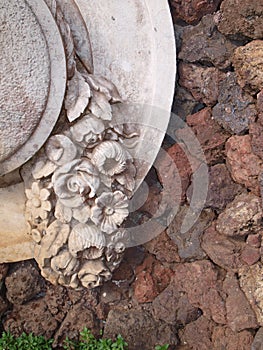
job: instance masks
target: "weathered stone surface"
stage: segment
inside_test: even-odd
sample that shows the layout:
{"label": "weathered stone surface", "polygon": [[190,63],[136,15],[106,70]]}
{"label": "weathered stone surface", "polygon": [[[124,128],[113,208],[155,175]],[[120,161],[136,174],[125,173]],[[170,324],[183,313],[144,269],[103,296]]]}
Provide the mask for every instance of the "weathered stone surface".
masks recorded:
{"label": "weathered stone surface", "polygon": [[205,254],[201,247],[201,237],[205,229],[209,226],[215,216],[211,210],[204,210],[201,214],[196,223],[186,232],[182,232],[182,224],[184,219],[186,215],[191,209],[187,206],[183,206],[172,222],[167,229],[167,233],[171,239],[175,242],[178,248],[178,253],[181,259],[201,259],[205,257]]}
{"label": "weathered stone surface", "polygon": [[171,278],[172,274],[172,270],[164,266],[158,261],[151,256],[148,256],[144,261],[142,265],[141,265],[136,268],[136,279],[134,283],[134,296],[139,303],[144,303],[153,301],[155,297],[169,285]]}
{"label": "weathered stone surface", "polygon": [[263,37],[263,25],[262,21],[263,9],[263,5],[261,1],[253,0],[224,0],[221,5],[220,12],[220,17],[218,27],[221,32],[226,35],[229,35],[235,38],[240,38],[240,35],[251,38],[255,39],[259,39]]}
{"label": "weathered stone surface", "polygon": [[[251,345],[253,341],[253,336],[251,332],[247,330],[242,331],[238,332],[234,332],[229,328],[228,327],[216,326],[213,331],[212,338],[213,345],[211,349],[216,350],[249,350],[251,349]],[[257,349],[253,349],[251,350],[255,350]]]}
{"label": "weathered stone surface", "polygon": [[205,0],[184,0],[186,1],[178,0],[172,0],[171,2],[173,18],[175,22],[178,20],[182,20],[190,24],[194,24],[200,20],[205,14],[210,14],[214,12],[215,11],[222,0],[211,0],[213,1]]}
{"label": "weathered stone surface", "polygon": [[246,245],[243,250],[241,254],[241,257],[244,262],[249,266],[255,264],[260,258],[260,252],[259,248],[252,247],[248,245]]}
{"label": "weathered stone surface", "polygon": [[263,278],[262,271],[263,267],[261,263],[256,264],[251,266],[245,266],[239,270],[238,275],[239,273],[239,280],[240,286],[249,302],[257,317],[257,322],[261,327],[263,324]]}
{"label": "weathered stone surface", "polygon": [[232,179],[228,170],[225,164],[216,164],[209,169],[209,178],[210,180],[207,197],[206,204],[207,207],[211,207],[217,210],[223,210],[227,204],[230,203],[241,189],[241,186],[237,185]]}
{"label": "weathered stone surface", "polygon": [[261,233],[255,234],[249,234],[247,238],[246,243],[251,247],[260,248],[262,239],[262,231]]}
{"label": "weathered stone surface", "polygon": [[175,269],[175,274],[172,281],[178,286],[178,290],[186,293],[190,303],[194,306],[200,308],[205,316],[212,319],[216,322],[222,324],[226,324],[226,311],[222,295],[219,272],[212,263],[206,260],[189,263],[179,264]]}
{"label": "weathered stone surface", "polygon": [[7,289],[7,298],[11,303],[16,304],[21,304],[26,302],[37,296],[43,290],[44,284],[44,280],[43,280],[33,262],[29,261],[30,262],[24,262],[20,264],[16,264],[13,268],[9,273],[5,280],[5,284]]}
{"label": "weathered stone surface", "polygon": [[0,295],[0,318],[2,318],[3,314],[7,311],[9,306],[7,301]]}
{"label": "weathered stone surface", "polygon": [[255,123],[251,123],[249,127],[249,133],[251,137],[251,144],[253,151],[254,154],[261,158],[262,161],[263,159],[263,150],[262,146],[263,142],[263,126],[259,121]]}
{"label": "weathered stone surface", "polygon": [[251,350],[263,350],[263,329],[261,326],[257,332],[253,341],[251,348]]}
{"label": "weathered stone surface", "polygon": [[207,254],[212,261],[217,265],[227,270],[236,272],[238,269],[244,265],[244,263],[241,257],[241,252],[245,245],[245,243],[238,240],[232,239],[229,237],[224,236],[217,232],[214,222],[205,232],[202,238],[202,248]]}
{"label": "weathered stone surface", "polygon": [[26,332],[28,334],[32,332],[36,335],[41,335],[47,338],[51,338],[58,326],[58,323],[49,310],[44,299],[40,299],[37,301],[31,301],[24,305],[20,305],[16,304],[11,312],[7,316],[3,324],[5,330],[10,331],[13,335],[17,336],[21,335],[22,332]]}
{"label": "weathered stone surface", "polygon": [[254,104],[254,99],[247,93],[243,91],[236,81],[235,73],[228,73],[225,79],[220,83],[219,88],[219,93],[218,102],[213,109],[213,118],[225,129],[229,132],[233,134],[241,134],[248,130],[249,124],[254,121],[257,115],[256,108]]}
{"label": "weathered stone surface", "polygon": [[68,337],[71,339],[77,339],[79,335],[79,332],[83,330],[83,324],[85,324],[88,329],[90,329],[93,334],[97,335],[98,331],[98,326],[97,321],[93,312],[88,304],[84,302],[81,302],[74,305],[69,311],[61,324],[59,329],[56,333],[54,339],[54,345],[57,346],[57,345],[62,346],[64,340]]}
{"label": "weathered stone surface", "polygon": [[185,29],[182,38],[182,44],[181,51],[179,54],[179,58],[187,62],[195,63],[193,62],[207,63],[211,64],[220,69],[224,69],[230,66],[231,62],[231,57],[235,46],[229,41],[217,30],[216,25],[214,19],[212,15],[208,15],[203,17],[201,21],[198,25],[194,26],[190,26]]}
{"label": "weathered stone surface", "polygon": [[228,273],[223,283],[223,289],[227,295],[226,299],[227,321],[228,326],[235,332],[238,332],[245,329],[250,328],[257,328],[258,326],[255,314],[250,305],[245,295],[241,290],[239,286],[238,281],[236,277],[233,273]]}
{"label": "weathered stone surface", "polygon": [[178,254],[178,248],[165,231],[159,235],[155,238],[149,242],[147,242],[144,246],[149,253],[155,255],[158,260],[162,262],[166,262],[171,263],[176,262],[180,262],[180,257]]}
{"label": "weathered stone surface", "polygon": [[200,310],[196,307],[190,304],[189,300],[186,294],[180,291],[175,281],[171,281],[170,285],[153,300],[152,306],[153,310],[153,314],[156,319],[164,321],[164,322],[176,325],[185,325],[197,319],[200,315]]}
{"label": "weathered stone surface", "polygon": [[251,138],[248,134],[243,136],[232,136],[226,143],[226,148],[227,164],[230,170],[232,178],[238,183],[242,184],[252,191],[256,195],[260,195],[260,188],[258,180],[258,176],[262,170],[262,160],[257,156],[253,152],[251,144]]}
{"label": "weathered stone surface", "polygon": [[224,73],[220,72],[217,68],[211,67],[204,67],[189,63],[181,62],[178,67],[179,75],[179,84],[191,92],[191,93],[196,100],[209,106],[215,105],[217,101],[219,93],[219,83],[224,77]]}
{"label": "weathered stone surface", "polygon": [[105,337],[114,339],[118,334],[122,335],[129,345],[129,349],[134,350],[140,349],[151,350],[157,345],[170,344],[171,346],[177,344],[177,339],[175,331],[167,324],[160,322],[156,322],[148,312],[140,310],[111,310],[109,314],[105,325],[104,332]]}
{"label": "weathered stone surface", "polygon": [[228,236],[245,236],[251,233],[255,233],[261,231],[261,222],[262,216],[261,199],[251,193],[243,193],[236,196],[232,202],[228,204],[226,208],[219,216],[216,223],[216,229],[222,234]]}
{"label": "weathered stone surface", "polygon": [[[184,120],[187,116],[193,113],[193,110],[200,104],[193,98],[192,94],[185,89],[179,85],[177,85],[175,89],[175,93],[174,100],[172,108],[172,112],[174,113]],[[172,115],[169,122],[168,131],[169,135],[173,135],[175,128],[176,130],[176,124],[175,126],[173,115]]]}
{"label": "weathered stone surface", "polygon": [[195,321],[190,323],[183,329],[178,332],[181,343],[186,345],[192,350],[209,350],[213,349],[213,345],[211,340],[213,331],[214,324],[215,323],[208,319],[204,316],[202,316]]}
{"label": "weathered stone surface", "polygon": [[[256,93],[263,89],[263,40],[255,40],[245,45],[236,49],[233,56],[233,63],[237,77],[238,82],[241,87],[251,93]],[[263,14],[263,5],[262,7],[262,16]]]}
{"label": "weathered stone surface", "polygon": [[[212,119],[212,113],[210,108],[205,108],[200,111],[194,114],[187,117],[187,124],[191,127],[200,143],[206,159],[208,164],[214,164],[224,159],[222,151],[224,149],[224,145],[226,141],[229,136],[219,125],[219,124]],[[179,139],[183,138],[185,130],[180,128],[176,133],[176,135]]]}

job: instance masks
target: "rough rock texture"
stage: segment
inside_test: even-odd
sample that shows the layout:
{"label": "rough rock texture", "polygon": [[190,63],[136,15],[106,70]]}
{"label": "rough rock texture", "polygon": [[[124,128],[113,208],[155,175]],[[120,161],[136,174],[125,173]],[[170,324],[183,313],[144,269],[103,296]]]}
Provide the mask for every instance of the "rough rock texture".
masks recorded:
{"label": "rough rock texture", "polygon": [[227,164],[230,170],[232,178],[238,183],[242,184],[245,186],[255,194],[258,195],[260,194],[260,188],[258,180],[258,177],[262,170],[262,160],[257,156],[253,152],[251,144],[251,138],[248,134],[243,136],[232,136],[226,143],[226,148]]}
{"label": "rough rock texture", "polygon": [[0,318],[2,318],[3,314],[7,311],[9,306],[7,301],[1,296],[0,297]]}
{"label": "rough rock texture", "polygon": [[144,303],[153,301],[156,296],[167,287],[171,279],[172,274],[172,270],[164,266],[158,261],[151,256],[150,256],[144,260],[143,264],[137,267],[136,272],[136,279],[134,283],[134,296],[139,303]]}
{"label": "rough rock texture", "polygon": [[202,238],[202,248],[207,254],[212,261],[217,265],[227,270],[235,272],[244,265],[244,261],[242,260],[241,253],[245,246],[245,243],[239,240],[232,239],[222,235],[218,233],[215,227],[215,221],[205,232]]}
{"label": "rough rock texture", "polygon": [[[192,94],[185,89],[179,85],[177,85],[175,90],[175,94],[172,108],[172,112],[174,113],[184,120],[185,120],[186,116],[190,115],[190,114],[194,113],[195,108],[201,104],[193,98]],[[171,118],[169,123],[168,130],[168,134],[173,137],[173,133],[176,126],[176,123],[173,118]]]}
{"label": "rough rock texture", "polygon": [[[245,45],[236,49],[233,56],[233,63],[237,77],[238,82],[242,88],[252,93],[258,93],[263,87],[263,40],[255,40]],[[263,5],[262,7],[262,16],[263,14]]]}
{"label": "rough rock texture", "polygon": [[215,11],[222,0],[171,0],[172,12],[174,20],[176,21],[179,19],[184,21],[190,24],[193,24],[199,21],[203,15],[212,13]]}
{"label": "rough rock texture", "polygon": [[194,350],[209,350],[213,349],[212,341],[211,341],[214,323],[210,320],[203,316],[202,316],[195,321],[189,324],[183,329],[179,331],[179,337],[182,344],[188,345],[189,349]]}
{"label": "rough rock texture", "polygon": [[236,277],[233,273],[228,273],[224,281],[223,285],[223,289],[227,295],[226,300],[227,322],[228,326],[235,332],[238,332],[245,329],[252,328],[257,328],[258,326],[255,314],[250,305],[245,295],[241,290],[239,286],[238,281]]}
{"label": "rough rock texture", "polygon": [[172,240],[174,241],[178,248],[178,253],[181,259],[185,260],[192,259],[203,259],[205,256],[205,254],[201,247],[200,242],[201,237],[205,229],[209,226],[215,216],[211,210],[204,210],[201,214],[196,223],[186,232],[182,231],[183,226],[182,225],[184,220],[186,216],[192,210],[187,206],[183,206],[180,211],[175,217],[167,229],[167,233]]}
{"label": "rough rock texture", "polygon": [[251,233],[256,233],[261,230],[262,209],[261,207],[262,203],[260,198],[256,196],[251,193],[243,193],[235,197],[235,198],[219,216],[217,220],[216,227],[219,233],[228,236],[245,236]]}
{"label": "rough rock texture", "polygon": [[181,292],[174,280],[172,280],[169,286],[161,293],[155,298],[152,304],[154,317],[158,320],[161,320],[167,323],[177,325],[185,325],[197,319],[200,315],[200,310],[192,305],[190,303],[186,293]]}
{"label": "rough rock texture", "polygon": [[178,249],[174,242],[171,239],[167,234],[166,232],[163,232],[151,241],[147,242],[144,246],[148,252],[154,255],[159,261],[164,262],[172,263],[176,262],[180,262],[180,257],[178,254]]}
{"label": "rough rock texture", "polygon": [[196,100],[209,106],[215,105],[217,101],[219,93],[219,85],[220,81],[224,79],[224,73],[220,72],[217,68],[211,67],[205,67],[199,66],[195,64],[181,62],[178,67],[179,71],[179,84],[183,87],[190,91],[193,96]]}
{"label": "rough rock texture", "polygon": [[165,344],[176,345],[177,343],[176,331],[169,325],[162,322],[156,322],[153,318],[147,311],[139,310],[115,310],[111,310],[106,321],[104,335],[106,337],[115,338],[119,334],[121,334],[129,344],[129,349],[134,350],[140,349],[151,350],[157,345],[161,345]]}
{"label": "rough rock texture", "polygon": [[230,66],[231,62],[231,57],[235,46],[228,40],[217,30],[216,25],[214,19],[212,15],[208,15],[203,17],[201,21],[198,25],[194,26],[190,26],[185,29],[182,36],[182,42],[181,51],[178,56],[181,59],[187,62],[191,62],[192,63],[197,62],[205,64],[209,63],[220,69],[224,69]]}
{"label": "rough rock texture", "polygon": [[190,303],[194,306],[200,308],[205,316],[212,319],[219,324],[226,324],[226,311],[222,295],[221,294],[221,284],[219,272],[210,261],[202,260],[204,261],[198,261],[191,263],[187,263],[178,265],[175,270],[175,274],[173,280],[178,287],[179,291],[186,293]]}
{"label": "rough rock texture", "polygon": [[221,210],[225,208],[225,206],[233,200],[235,196],[240,191],[241,187],[233,181],[227,168],[224,164],[216,164],[210,168],[209,175],[210,182],[209,185],[206,203],[206,207],[211,207],[217,210]]}
{"label": "rough rock texture", "polygon": [[[222,129],[212,118],[212,112],[210,108],[205,108],[194,114],[187,117],[187,124],[191,127],[197,138],[200,143],[203,152],[205,156],[206,160],[209,165],[212,165],[219,162],[223,160],[223,153],[224,145],[226,141],[229,136],[229,134]],[[193,137],[187,129],[187,128],[176,130],[176,135],[179,140],[189,139],[189,144],[191,145],[190,139]],[[189,152],[194,152],[196,155],[196,149],[190,149]]]}
{"label": "rough rock texture", "polygon": [[253,341],[251,348],[251,350],[263,350],[263,329],[261,326],[257,332]]}
{"label": "rough rock texture", "polygon": [[[243,91],[236,81],[235,73],[227,73],[225,80],[221,81],[219,88],[219,93],[218,102],[213,109],[213,117],[224,129],[233,134],[241,134],[248,130],[249,124],[255,120],[257,113],[256,108],[254,104],[254,99],[247,93]],[[228,87],[226,90],[226,85]]]}
{"label": "rough rock texture", "polygon": [[215,350],[254,350],[250,348],[253,340],[253,336],[251,332],[247,330],[246,330],[239,332],[233,332],[230,328],[226,327],[216,326],[213,331],[212,338],[213,345],[212,349]]}
{"label": "rough rock texture", "polygon": [[8,264],[0,264],[0,282],[5,278],[8,272],[9,266]]}
{"label": "rough rock texture", "polygon": [[261,327],[263,324],[263,278],[262,271],[263,267],[262,263],[258,263],[250,267],[245,266],[239,270],[239,278],[240,286],[247,298],[249,302],[257,317],[257,321]]}
{"label": "rough rock texture", "polygon": [[249,133],[251,137],[251,144],[253,151],[254,154],[261,158],[262,161],[263,159],[263,150],[262,146],[263,142],[263,125],[259,122],[255,122],[257,123],[252,123],[249,128]]}
{"label": "rough rock texture", "polygon": [[226,35],[229,35],[235,38],[240,39],[240,35],[247,37],[255,39],[259,39],[263,37],[263,24],[262,20],[263,12],[263,5],[261,1],[255,0],[224,0],[221,5],[220,10],[220,17],[218,27],[221,32]]}
{"label": "rough rock texture", "polygon": [[21,264],[15,264],[13,268],[10,271],[8,275],[5,280],[5,284],[7,289],[7,293],[6,295],[8,300],[13,303],[20,304],[24,303],[36,297],[39,293],[43,291],[44,281],[40,276],[38,270],[34,262],[28,261],[30,262],[24,262]]}

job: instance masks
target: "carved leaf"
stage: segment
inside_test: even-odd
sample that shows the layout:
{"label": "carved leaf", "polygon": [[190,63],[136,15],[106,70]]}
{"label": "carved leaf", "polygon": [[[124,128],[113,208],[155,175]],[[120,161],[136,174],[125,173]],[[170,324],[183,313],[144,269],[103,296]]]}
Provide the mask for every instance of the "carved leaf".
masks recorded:
{"label": "carved leaf", "polygon": [[104,236],[100,230],[94,225],[81,224],[77,224],[73,229],[69,237],[68,245],[70,253],[74,256],[77,256],[77,253],[91,247],[95,247],[100,249],[104,247],[106,244],[106,240]]}
{"label": "carved leaf", "polygon": [[32,170],[32,174],[34,179],[40,179],[44,177],[48,177],[50,175],[57,169],[57,165],[52,162],[48,160],[40,160],[33,166]]}
{"label": "carved leaf", "polygon": [[72,209],[65,206],[59,201],[57,201],[55,209],[55,217],[60,221],[63,223],[68,223],[71,221],[72,217]]}
{"label": "carved leaf", "polygon": [[126,167],[127,165],[127,169],[122,173],[118,175],[116,175],[116,181],[121,184],[124,188],[131,192],[134,190],[135,186],[135,181],[136,169],[134,165],[133,165],[131,161],[128,161]]}
{"label": "carved leaf", "polygon": [[77,156],[78,151],[71,139],[64,135],[59,134],[51,137],[50,138],[47,143],[45,147],[45,151],[47,156],[49,160],[56,164],[61,166],[74,160]]}
{"label": "carved leaf", "polygon": [[68,88],[65,100],[65,107],[67,111],[67,115],[70,122],[71,122],[79,118],[86,108],[88,106],[91,95],[91,91],[88,83],[84,79],[80,73],[76,70],[74,75],[71,80],[68,81]]}
{"label": "carved leaf", "polygon": [[111,82],[105,78],[101,76],[89,75],[85,75],[86,80],[88,81],[93,90],[100,92],[106,96],[107,100],[113,103],[122,102],[122,100],[118,91],[115,85]]}
{"label": "carved leaf", "polygon": [[52,257],[57,255],[57,254],[61,248],[67,241],[70,232],[70,228],[69,225],[63,223],[57,220],[56,219],[47,229],[46,234],[43,238],[41,242],[41,246],[39,258],[44,264],[44,260]]}
{"label": "carved leaf", "polygon": [[95,116],[104,120],[111,120],[112,118],[112,109],[110,103],[109,103],[107,98],[104,94],[100,92],[94,91],[91,100],[89,107],[90,110]]}

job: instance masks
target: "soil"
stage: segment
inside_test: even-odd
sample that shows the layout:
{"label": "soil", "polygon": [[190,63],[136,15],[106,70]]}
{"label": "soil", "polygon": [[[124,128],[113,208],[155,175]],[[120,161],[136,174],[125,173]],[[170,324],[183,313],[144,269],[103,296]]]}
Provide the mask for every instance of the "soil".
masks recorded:
{"label": "soil", "polygon": [[[106,337],[115,337],[119,332],[128,341],[130,350],[152,350],[156,345],[171,344],[170,349],[183,350],[263,350],[263,285],[262,204],[261,195],[263,179],[263,6],[259,0],[186,0],[170,0],[177,40],[178,73],[171,121],[162,148],[170,158],[160,156],[145,180],[149,189],[147,201],[129,218],[131,223],[139,225],[154,216],[163,228],[161,234],[143,245],[127,249],[123,261],[115,272],[111,281],[93,290],[76,291],[59,286],[53,286],[43,279],[34,260],[0,265],[0,302],[1,330],[9,330],[17,336],[23,331],[54,338],[56,346],[61,346],[66,336],[73,338],[85,327],[90,328],[97,336],[102,329]],[[196,207],[191,207],[192,199],[196,192],[196,176],[205,163],[199,153],[184,144],[190,130],[201,147],[209,176],[209,182],[205,202],[198,198],[202,209],[197,221],[185,233],[182,229],[185,216],[190,212],[194,215]],[[176,198],[178,210],[174,217],[156,214],[162,205],[168,209],[172,198]],[[175,164],[178,173],[172,172]],[[160,170],[165,168],[165,177]]]}

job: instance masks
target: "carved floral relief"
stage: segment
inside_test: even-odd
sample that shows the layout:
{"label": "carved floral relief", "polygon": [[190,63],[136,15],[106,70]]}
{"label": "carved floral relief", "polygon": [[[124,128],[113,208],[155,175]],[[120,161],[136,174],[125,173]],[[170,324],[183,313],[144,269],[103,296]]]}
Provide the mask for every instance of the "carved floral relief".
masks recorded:
{"label": "carved floral relief", "polygon": [[111,105],[115,103],[122,103],[116,86],[103,77],[93,75],[89,66],[85,60],[85,47],[81,47],[81,41],[76,40],[76,27],[72,28],[65,19],[68,15],[62,11],[57,0],[47,2],[60,30],[63,39],[67,61],[68,76],[67,89],[61,119],[66,113],[67,119],[61,131],[52,135],[42,149],[22,170],[26,188],[26,217],[29,227],[29,232],[38,247],[36,257],[44,277],[53,283],[78,288],[94,288],[110,278],[113,271],[120,262],[129,238],[127,233],[122,226],[129,213],[128,208],[129,199],[134,192],[136,171],[132,157],[122,141],[126,138],[135,138],[139,136],[137,132],[128,134],[124,125],[114,126],[114,118]]}

